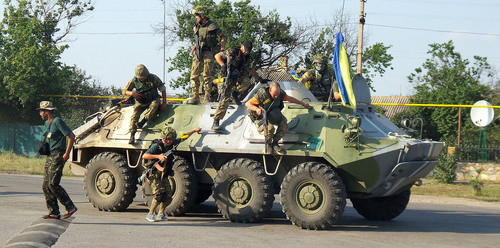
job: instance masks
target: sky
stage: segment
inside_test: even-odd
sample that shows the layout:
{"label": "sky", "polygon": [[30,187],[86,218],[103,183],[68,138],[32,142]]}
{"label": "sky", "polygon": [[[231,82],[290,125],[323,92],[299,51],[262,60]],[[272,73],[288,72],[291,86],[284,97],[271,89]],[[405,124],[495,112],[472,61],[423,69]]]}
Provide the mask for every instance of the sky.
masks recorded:
{"label": "sky", "polygon": [[[431,43],[442,43],[452,40],[456,49],[463,57],[472,61],[475,54],[487,58],[490,64],[500,73],[500,10],[500,1],[493,0],[366,0],[365,5],[366,22],[365,33],[368,38],[364,42],[365,47],[380,42],[392,46],[388,51],[394,58],[392,62],[393,70],[388,70],[383,77],[375,78],[372,84],[376,91],[371,95],[382,96],[412,95],[414,91],[407,78],[416,68],[421,66],[429,56],[427,52]],[[97,80],[103,87],[112,85],[122,88],[133,77],[134,69],[138,64],[145,64],[151,72],[163,79],[163,36],[153,33],[153,26],[163,23],[164,11],[162,0],[99,0],[94,3],[95,10],[85,16],[68,37],[69,48],[63,54],[62,61],[69,65],[75,65]],[[252,4],[257,5],[265,12],[276,9],[282,17],[289,16],[293,22],[303,22],[312,18],[322,22],[328,20],[344,6],[344,13],[357,22],[359,14],[360,0],[338,0],[252,0]],[[169,80],[179,75],[166,72],[167,92],[174,93],[168,85]],[[176,55],[176,47],[169,47],[165,53],[168,58]],[[167,0],[167,7],[172,2],[177,2],[183,0]],[[171,17],[167,15],[167,25],[173,25],[169,21]],[[2,15],[4,6],[2,1],[0,8]]]}

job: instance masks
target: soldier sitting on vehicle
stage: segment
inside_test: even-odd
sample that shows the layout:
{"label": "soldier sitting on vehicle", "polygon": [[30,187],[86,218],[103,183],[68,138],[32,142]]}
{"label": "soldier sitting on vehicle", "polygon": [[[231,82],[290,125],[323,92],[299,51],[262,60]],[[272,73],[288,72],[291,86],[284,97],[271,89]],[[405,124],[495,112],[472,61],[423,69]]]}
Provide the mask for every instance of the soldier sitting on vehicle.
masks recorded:
{"label": "soldier sitting on vehicle", "polygon": [[[172,172],[173,160],[173,155],[167,153],[172,150],[180,143],[191,136],[193,133],[201,131],[200,127],[185,133],[181,133],[180,138],[177,138],[177,133],[172,127],[166,127],[161,134],[161,142],[157,142],[152,144],[145,153],[142,158],[148,160],[145,164],[146,167],[151,169],[152,173],[148,178],[151,184],[153,198],[149,212],[146,217],[147,220],[153,222],[159,220],[167,220],[164,212],[166,208],[171,201],[172,194],[171,187],[168,176]],[[158,214],[155,219],[154,213],[155,209],[159,204],[159,209]]]}
{"label": "soldier sitting on vehicle", "polygon": [[[261,83],[267,83],[267,80],[262,79],[252,67],[251,69],[251,61],[250,52],[252,48],[252,41],[244,41],[240,47],[232,47],[223,52],[216,54],[215,58],[221,67],[221,73],[224,77],[224,81],[219,88],[219,101],[214,118],[212,129],[216,130],[220,129],[220,120],[222,120],[226,113],[231,97],[235,99],[236,104],[241,104],[239,101],[239,93],[244,93],[251,85],[250,74]],[[239,84],[236,92],[234,91],[237,81]]]}
{"label": "soldier sitting on vehicle", "polygon": [[[253,98],[250,99],[245,105],[250,111],[250,117],[255,124],[257,125],[259,132],[265,132],[264,128],[267,128],[266,145],[266,149],[269,153],[273,151],[280,155],[284,155],[284,150],[278,144],[279,140],[284,136],[288,126],[286,117],[281,112],[284,106],[283,101],[288,101],[294,103],[300,104],[306,108],[310,108],[309,104],[301,101],[291,96],[289,96],[281,89],[279,84],[273,81],[269,86],[261,88],[257,91]],[[266,118],[268,123],[263,123],[263,109],[267,115]],[[274,125],[278,125],[275,133],[273,124]]]}
{"label": "soldier sitting on vehicle", "polygon": [[333,102],[340,101],[340,95],[338,86],[336,82],[332,86],[333,78],[333,74],[328,69],[326,63],[326,56],[322,54],[317,54],[313,56],[314,69],[308,70],[299,80],[299,82],[303,83],[313,94],[319,101],[328,101],[330,93],[331,87],[333,87]]}
{"label": "soldier sitting on vehicle", "polygon": [[[153,118],[156,114],[159,107],[162,112],[166,107],[166,89],[163,82],[155,74],[150,74],[147,68],[143,64],[139,64],[135,70],[135,76],[130,80],[125,88],[124,88],[122,93],[125,95],[134,97],[136,101],[130,123],[130,129],[129,127],[130,135],[129,144],[135,144],[135,134],[137,130],[142,128],[148,120]],[[162,94],[162,98],[161,107],[158,93],[158,89]],[[146,112],[143,119],[139,121],[140,116],[146,109]],[[136,91],[132,91],[135,87]]]}

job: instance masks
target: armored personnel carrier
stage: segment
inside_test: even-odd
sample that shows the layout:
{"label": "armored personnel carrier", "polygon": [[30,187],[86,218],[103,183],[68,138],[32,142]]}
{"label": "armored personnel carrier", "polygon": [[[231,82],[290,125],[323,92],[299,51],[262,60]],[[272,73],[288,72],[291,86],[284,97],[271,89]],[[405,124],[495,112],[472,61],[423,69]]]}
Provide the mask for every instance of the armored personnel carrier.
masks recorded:
{"label": "armored personnel carrier", "polygon": [[[438,163],[437,158],[443,147],[441,142],[416,140],[406,134],[384,116],[375,112],[375,107],[371,104],[369,91],[364,78],[355,78],[354,83],[357,106],[355,110],[346,107],[339,103],[319,102],[303,85],[296,82],[279,82],[286,93],[300,100],[310,102],[311,108],[306,109],[299,105],[286,103],[283,112],[289,123],[288,131],[280,143],[286,150],[286,155],[266,154],[264,150],[264,137],[257,129],[248,116],[248,111],[244,105],[231,104],[225,117],[221,123],[224,133],[210,131],[217,103],[194,105],[184,104],[170,105],[153,120],[149,121],[136,135],[136,145],[128,145],[128,129],[133,106],[114,107],[90,117],[88,122],[74,131],[77,137],[70,162],[85,169],[84,183],[85,193],[94,207],[104,211],[120,211],[126,209],[134,199],[143,169],[141,156],[166,125],[182,132],[201,127],[202,131],[193,135],[177,147],[173,164],[174,174],[169,177],[173,186],[173,200],[166,210],[168,215],[182,215],[195,204],[203,202],[211,195],[223,217],[235,222],[256,222],[262,219],[271,208],[276,194],[280,194],[282,209],[292,223],[304,229],[325,229],[335,224],[342,215],[348,197],[358,213],[370,220],[390,220],[401,214],[409,201],[411,187],[430,172]],[[257,85],[242,102],[248,100],[263,85]],[[148,202],[149,185],[143,184],[142,190]]]}

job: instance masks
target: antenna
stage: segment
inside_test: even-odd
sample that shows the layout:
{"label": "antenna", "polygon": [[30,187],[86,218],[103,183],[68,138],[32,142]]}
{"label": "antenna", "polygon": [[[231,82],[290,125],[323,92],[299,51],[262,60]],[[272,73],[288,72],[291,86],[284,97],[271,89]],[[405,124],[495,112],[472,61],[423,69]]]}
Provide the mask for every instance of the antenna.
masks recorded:
{"label": "antenna", "polygon": [[[479,160],[487,160],[486,145],[486,138],[485,133],[486,135],[485,127],[491,123],[493,119],[494,112],[492,108],[484,107],[472,107],[471,110],[471,119],[475,126],[481,127],[479,134],[479,142],[477,152]],[[483,100],[475,102],[474,106],[491,106],[490,102]]]}

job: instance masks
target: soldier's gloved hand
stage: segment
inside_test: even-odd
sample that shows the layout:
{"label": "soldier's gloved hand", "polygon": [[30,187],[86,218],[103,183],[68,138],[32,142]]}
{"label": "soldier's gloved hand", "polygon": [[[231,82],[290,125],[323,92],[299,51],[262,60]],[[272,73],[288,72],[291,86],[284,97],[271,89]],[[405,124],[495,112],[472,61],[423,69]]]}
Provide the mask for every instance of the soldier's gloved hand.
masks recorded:
{"label": "soldier's gloved hand", "polygon": [[264,79],[259,77],[258,81],[260,81],[258,82],[262,84],[266,84],[270,81],[268,79]]}
{"label": "soldier's gloved hand", "polygon": [[223,65],[221,68],[221,74],[224,76],[228,75],[227,74],[227,65]]}

